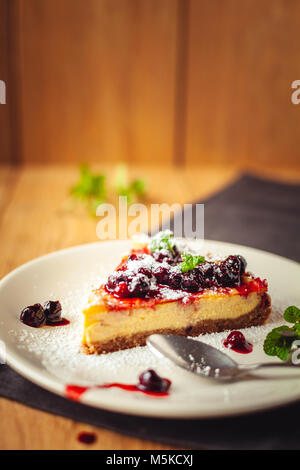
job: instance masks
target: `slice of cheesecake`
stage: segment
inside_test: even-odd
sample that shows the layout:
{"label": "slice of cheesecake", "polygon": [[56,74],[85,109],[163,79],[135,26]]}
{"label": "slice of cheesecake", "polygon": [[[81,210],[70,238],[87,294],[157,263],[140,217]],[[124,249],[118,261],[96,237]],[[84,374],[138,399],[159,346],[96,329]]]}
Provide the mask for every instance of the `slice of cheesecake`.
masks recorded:
{"label": "slice of cheesecake", "polygon": [[270,297],[267,293],[267,282],[246,272],[246,261],[240,255],[232,255],[223,260],[209,260],[200,255],[182,252],[177,248],[175,240],[170,232],[163,232],[148,244],[133,250],[123,258],[119,266],[109,277],[107,282],[92,292],[88,304],[83,312],[85,319],[82,345],[85,352],[89,354],[100,354],[145,345],[146,338],[151,334],[158,333],[191,336],[264,324],[268,320],[271,313]]}

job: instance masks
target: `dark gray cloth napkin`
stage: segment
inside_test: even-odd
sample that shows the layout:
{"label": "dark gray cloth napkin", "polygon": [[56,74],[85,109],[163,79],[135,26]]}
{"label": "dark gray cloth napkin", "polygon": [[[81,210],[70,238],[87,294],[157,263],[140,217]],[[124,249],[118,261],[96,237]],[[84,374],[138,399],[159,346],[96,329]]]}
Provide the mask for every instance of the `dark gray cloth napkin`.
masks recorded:
{"label": "dark gray cloth napkin", "polygon": [[[0,396],[20,402],[31,407],[86,423],[140,438],[158,441],[170,445],[175,445],[186,448],[213,449],[300,449],[300,429],[298,424],[300,419],[300,403],[265,412],[240,417],[206,420],[172,420],[135,417],[92,408],[62,398],[44,390],[25,379],[7,366],[3,364],[0,368]],[[300,186],[277,183],[246,175],[207,201],[198,201],[205,204],[205,238],[242,244],[270,251],[300,261],[299,235],[300,231]]]}
{"label": "dark gray cloth napkin", "polygon": [[[248,175],[244,175],[234,183],[206,201],[198,201],[199,203],[204,202],[204,229],[205,239],[217,240],[245,245],[275,253],[294,260],[300,262],[300,185],[284,184],[263,179]],[[196,212],[192,206],[192,215]],[[191,235],[189,233],[185,233],[186,238]]]}

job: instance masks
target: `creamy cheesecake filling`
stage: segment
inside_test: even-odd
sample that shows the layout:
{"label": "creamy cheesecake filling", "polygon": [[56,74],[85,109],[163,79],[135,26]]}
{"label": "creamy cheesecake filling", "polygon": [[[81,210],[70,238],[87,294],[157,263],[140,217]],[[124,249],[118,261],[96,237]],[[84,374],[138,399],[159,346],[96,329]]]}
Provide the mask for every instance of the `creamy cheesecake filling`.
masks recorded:
{"label": "creamy cheesecake filling", "polygon": [[125,310],[109,310],[108,312],[104,303],[92,304],[84,311],[85,318],[83,344],[88,346],[98,343],[105,343],[117,337],[128,337],[141,332],[145,333],[152,332],[156,329],[172,329],[177,330],[185,328],[205,320],[222,320],[235,319],[251,312],[261,303],[262,296],[262,292],[253,292],[246,296],[234,295],[213,295],[201,298],[202,299],[183,306],[181,302],[168,302],[162,303],[150,308],[145,307]]}
{"label": "creamy cheesecake filling", "polygon": [[121,262],[100,287],[92,292],[88,304],[83,312],[85,318],[82,350],[89,354],[100,354],[145,345],[148,336],[154,333],[187,335],[194,336],[232,329],[237,329],[265,323],[271,314],[270,298],[267,293],[267,281],[255,277],[246,271],[247,262],[241,255],[231,255],[223,259],[214,259],[198,255],[177,247],[172,232],[161,232],[149,243],[139,248],[134,248],[122,258]]}

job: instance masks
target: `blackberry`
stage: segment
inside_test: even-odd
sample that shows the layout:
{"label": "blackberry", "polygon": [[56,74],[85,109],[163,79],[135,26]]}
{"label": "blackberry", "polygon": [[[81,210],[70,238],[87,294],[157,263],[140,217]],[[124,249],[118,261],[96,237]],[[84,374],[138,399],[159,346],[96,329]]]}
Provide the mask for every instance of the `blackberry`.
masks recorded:
{"label": "blackberry", "polygon": [[240,282],[240,275],[238,271],[232,269],[232,267],[230,263],[229,262],[228,264],[226,260],[217,265],[216,264],[214,275],[215,280],[218,286],[227,287],[234,287],[234,286],[239,284]]}
{"label": "blackberry", "polygon": [[144,297],[148,294],[150,287],[150,281],[148,277],[142,274],[138,274],[128,282],[128,286],[129,294],[134,297]]}
{"label": "blackberry", "polygon": [[40,303],[36,303],[36,304],[29,306],[25,307],[22,311],[20,317],[20,321],[25,324],[29,326],[34,327],[36,328],[41,326],[45,323],[46,319],[45,313],[43,308],[41,304]]}
{"label": "blackberry", "polygon": [[182,275],[181,288],[189,292],[196,292],[199,290],[200,286],[197,280],[196,275],[192,272],[190,273],[186,273]]}
{"label": "blackberry", "polygon": [[175,289],[179,289],[181,285],[182,279],[182,274],[178,272],[172,271],[174,272],[170,272],[169,278],[168,280],[168,284],[171,288]]}
{"label": "blackberry", "polygon": [[150,269],[145,267],[140,267],[142,268],[139,268],[138,272],[142,274],[143,274],[149,278],[153,277],[152,276],[152,273]]}
{"label": "blackberry", "polygon": [[50,300],[44,303],[44,311],[46,318],[46,323],[49,324],[53,324],[59,322],[61,319],[62,308],[60,302],[58,301],[52,301]]}
{"label": "blackberry", "polygon": [[139,379],[139,384],[136,386],[141,390],[148,391],[152,392],[163,393],[167,392],[170,387],[171,383],[170,380],[160,377],[155,371],[150,369],[140,374]]}
{"label": "blackberry", "polygon": [[164,266],[158,266],[153,272],[153,274],[159,284],[168,284],[170,274],[170,270],[166,267]]}
{"label": "blackberry", "polygon": [[120,298],[127,298],[130,296],[128,287],[127,283],[123,281],[124,282],[120,282],[114,289],[114,295],[115,295]]}

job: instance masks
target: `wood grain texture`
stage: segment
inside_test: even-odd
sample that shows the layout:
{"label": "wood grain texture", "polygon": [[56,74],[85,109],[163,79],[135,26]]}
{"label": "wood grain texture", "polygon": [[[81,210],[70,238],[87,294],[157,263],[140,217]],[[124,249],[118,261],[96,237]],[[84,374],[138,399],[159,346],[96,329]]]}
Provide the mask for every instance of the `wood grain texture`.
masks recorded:
{"label": "wood grain texture", "polygon": [[[83,213],[66,210],[65,205],[69,187],[77,179],[77,169],[71,166],[34,166],[18,167],[0,166],[0,242],[1,248],[0,267],[0,278],[21,264],[45,253],[77,244],[96,241],[96,220]],[[166,449],[172,447],[136,438],[132,438],[32,409],[0,397],[0,449],[81,449],[85,448],[102,449]],[[192,167],[181,169],[168,166],[135,166],[129,170],[132,177],[148,175],[148,202],[186,203],[208,197],[238,176],[240,169],[235,166],[223,165]],[[283,181],[300,182],[300,170],[295,171],[272,168],[264,169],[263,176],[271,176]],[[91,447],[84,446],[77,441],[77,434],[82,430],[93,431],[97,434],[97,442]],[[103,170],[108,174],[113,174],[114,167],[108,166],[98,166],[99,171]]]}
{"label": "wood grain texture", "polygon": [[300,36],[300,3],[296,0],[245,0],[241,3],[237,0],[212,0],[208,1],[190,0],[189,17],[187,99],[187,118],[186,159],[187,163],[218,162],[245,162],[253,164],[257,167],[278,164],[295,167],[300,165],[300,106],[296,106],[291,103],[291,82],[300,78],[299,44]]}
{"label": "wood grain texture", "polygon": [[[8,7],[8,0],[0,0],[0,80],[4,81],[6,85],[6,91],[8,91],[9,84],[9,77],[8,38],[8,20],[9,16]],[[9,102],[6,98],[6,104],[0,104],[0,163],[9,162],[11,161],[11,137],[10,114],[10,109]]]}
{"label": "wood grain texture", "polygon": [[[72,167],[48,166],[0,167],[0,242],[2,249],[0,261],[0,273],[1,277],[19,265],[35,257],[57,249],[97,240],[96,233],[97,220],[81,213],[66,210],[65,205],[69,187],[76,181],[78,169]],[[136,438],[132,438],[28,408],[23,405],[0,398],[0,449],[116,449],[167,449],[172,447]],[[232,179],[236,173],[236,169],[225,169],[221,171],[211,168],[199,170],[181,170],[166,166],[162,170],[162,166],[140,167],[133,166],[130,171],[131,177],[147,175],[148,185],[148,202],[189,202],[197,196],[210,193]],[[84,430],[96,432],[97,440],[93,446],[85,446],[77,441],[77,433]],[[112,174],[114,169],[112,166],[99,166],[97,170]],[[199,190],[195,175],[204,177],[206,182]],[[165,180],[170,182],[167,186]]]}
{"label": "wood grain texture", "polygon": [[[43,412],[28,408],[23,405],[0,398],[0,411],[1,419],[0,428],[1,432],[0,441],[0,450],[112,450],[160,450],[176,448],[149,441],[145,441],[137,438],[132,438],[113,432],[53,415]],[[83,431],[94,433],[96,438],[95,444],[90,445],[86,445],[79,442],[77,438],[78,434]]]}
{"label": "wood grain texture", "polygon": [[172,161],[173,141],[176,17],[177,0],[55,0],[48,1],[32,0],[18,0],[20,4],[21,86],[22,112],[23,160],[27,162],[50,162],[113,161],[120,160],[145,162]]}
{"label": "wood grain texture", "polygon": [[[15,6],[9,32],[17,39],[11,54],[17,79],[12,83],[17,102],[13,110],[14,143],[20,143],[11,153],[24,162],[59,163],[87,161],[106,162],[119,160],[144,163],[159,162],[182,164],[224,163],[237,162],[255,166],[278,164],[300,167],[299,143],[300,106],[291,104],[291,83],[300,77],[299,47],[300,25],[300,4],[298,0],[244,0],[242,7],[238,0],[87,0],[9,0]],[[0,116],[4,124],[1,131],[7,141],[6,127],[8,120]],[[4,142],[2,156],[8,155],[9,151]],[[4,39],[7,26],[2,26],[0,32]],[[5,61],[5,43],[0,60]],[[2,10],[9,1],[1,0]]]}

